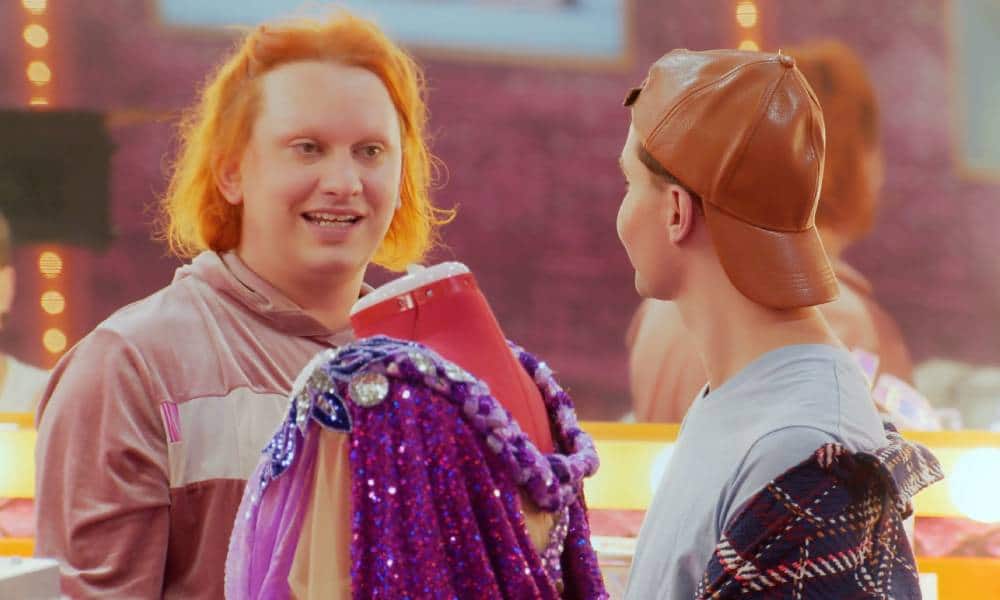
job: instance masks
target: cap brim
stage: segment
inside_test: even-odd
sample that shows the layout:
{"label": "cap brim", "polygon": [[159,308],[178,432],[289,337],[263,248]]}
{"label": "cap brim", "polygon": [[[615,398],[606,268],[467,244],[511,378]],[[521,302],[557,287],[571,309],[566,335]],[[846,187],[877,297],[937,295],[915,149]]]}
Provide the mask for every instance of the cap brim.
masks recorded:
{"label": "cap brim", "polygon": [[755,227],[723,212],[708,202],[704,202],[706,221],[721,264],[733,285],[748,298],[770,308],[787,309],[824,304],[837,298],[839,291],[835,275],[815,226],[802,231],[778,232]]}

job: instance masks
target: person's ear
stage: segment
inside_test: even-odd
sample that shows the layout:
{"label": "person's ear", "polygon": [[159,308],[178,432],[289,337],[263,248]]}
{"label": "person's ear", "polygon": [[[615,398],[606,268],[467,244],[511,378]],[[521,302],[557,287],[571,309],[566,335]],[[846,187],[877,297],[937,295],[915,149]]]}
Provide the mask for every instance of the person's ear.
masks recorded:
{"label": "person's ear", "polygon": [[235,206],[241,204],[243,200],[242,181],[239,162],[220,158],[215,163],[213,170],[213,177],[217,187],[227,202]]}
{"label": "person's ear", "polygon": [[697,209],[697,203],[683,187],[675,184],[669,184],[666,190],[668,217],[667,227],[669,240],[675,244],[683,243],[694,231]]}

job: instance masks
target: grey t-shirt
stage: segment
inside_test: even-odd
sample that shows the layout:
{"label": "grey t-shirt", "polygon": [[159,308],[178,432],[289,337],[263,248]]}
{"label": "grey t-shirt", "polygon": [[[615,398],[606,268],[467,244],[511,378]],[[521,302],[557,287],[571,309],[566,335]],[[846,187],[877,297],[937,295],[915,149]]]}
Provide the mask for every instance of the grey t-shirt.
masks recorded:
{"label": "grey t-shirt", "polygon": [[701,392],[687,413],[663,477],[640,530],[626,594],[627,600],[691,600],[722,531],[743,504],[774,478],[803,461],[824,443],[837,442],[854,451],[871,450],[887,444],[881,421],[873,405],[865,377],[848,351],[828,345],[793,345],[764,354],[711,393]]}

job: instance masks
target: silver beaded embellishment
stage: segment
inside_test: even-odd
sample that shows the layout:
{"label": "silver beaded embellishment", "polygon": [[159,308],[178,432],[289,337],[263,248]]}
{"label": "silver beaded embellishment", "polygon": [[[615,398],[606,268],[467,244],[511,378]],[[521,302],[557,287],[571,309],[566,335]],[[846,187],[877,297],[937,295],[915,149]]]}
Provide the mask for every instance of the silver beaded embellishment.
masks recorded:
{"label": "silver beaded embellishment", "polygon": [[365,407],[370,407],[378,405],[385,400],[389,392],[389,382],[385,375],[381,373],[371,372],[364,372],[353,377],[350,384],[351,397],[354,402],[360,406]]}

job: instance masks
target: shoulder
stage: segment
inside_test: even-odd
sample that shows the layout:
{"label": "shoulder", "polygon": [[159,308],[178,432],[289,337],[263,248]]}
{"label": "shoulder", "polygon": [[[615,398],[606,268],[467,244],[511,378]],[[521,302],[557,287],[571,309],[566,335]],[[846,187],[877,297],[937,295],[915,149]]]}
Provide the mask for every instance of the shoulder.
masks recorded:
{"label": "shoulder", "polygon": [[774,460],[774,454],[789,454],[793,453],[806,454],[799,459],[807,458],[810,453],[823,444],[837,441],[833,434],[820,428],[804,425],[794,425],[773,430],[757,439],[750,448],[747,455],[747,460],[761,461],[765,464]]}
{"label": "shoulder", "polygon": [[761,436],[752,444],[735,472],[719,514],[717,523],[718,529],[722,531],[744,504],[774,480],[796,466],[812,457],[817,450],[827,444],[839,442],[832,434],[822,429],[804,425],[793,425],[774,430]]}
{"label": "shoulder", "polygon": [[[811,427],[828,433],[838,438],[851,437],[855,422],[865,422],[866,427],[881,433],[881,426],[870,397],[868,382],[856,359],[844,349],[820,344],[809,344],[784,348],[761,365],[753,382],[745,387],[745,394],[759,400],[760,406],[756,440],[787,427]],[[792,430],[777,435],[798,435]]]}
{"label": "shoulder", "polygon": [[220,292],[190,276],[174,282],[146,297],[123,307],[112,314],[95,328],[95,332],[103,330],[114,333],[140,347],[156,343],[164,338],[163,331],[189,331],[190,327],[206,324],[209,315],[203,310],[199,310],[208,298],[220,296]]}
{"label": "shoulder", "polygon": [[[916,590],[916,570],[901,523],[901,497],[895,494],[880,457],[865,453],[852,453],[839,444],[825,444],[808,458],[785,472],[766,485],[766,492],[753,494],[721,533],[699,587],[699,598],[730,597],[749,586],[757,590],[766,590],[770,596],[818,597],[877,594],[878,589],[858,588],[866,570],[882,573],[878,587],[890,578],[893,589],[906,590],[901,597],[912,597]],[[824,567],[803,580],[795,575],[801,564],[803,551]],[[769,577],[774,573],[783,573],[792,577]],[[853,559],[843,563],[845,555]],[[931,480],[925,476],[919,483]]]}
{"label": "shoulder", "polygon": [[158,359],[171,355],[194,343],[190,338],[204,334],[211,324],[210,315],[201,309],[206,294],[215,293],[210,289],[202,289],[193,281],[182,280],[175,282],[145,298],[132,303],[116,311],[80,340],[59,362],[53,370],[47,395],[51,396],[60,390],[69,391],[74,395],[82,393],[108,395],[109,388],[125,387],[150,393]]}

